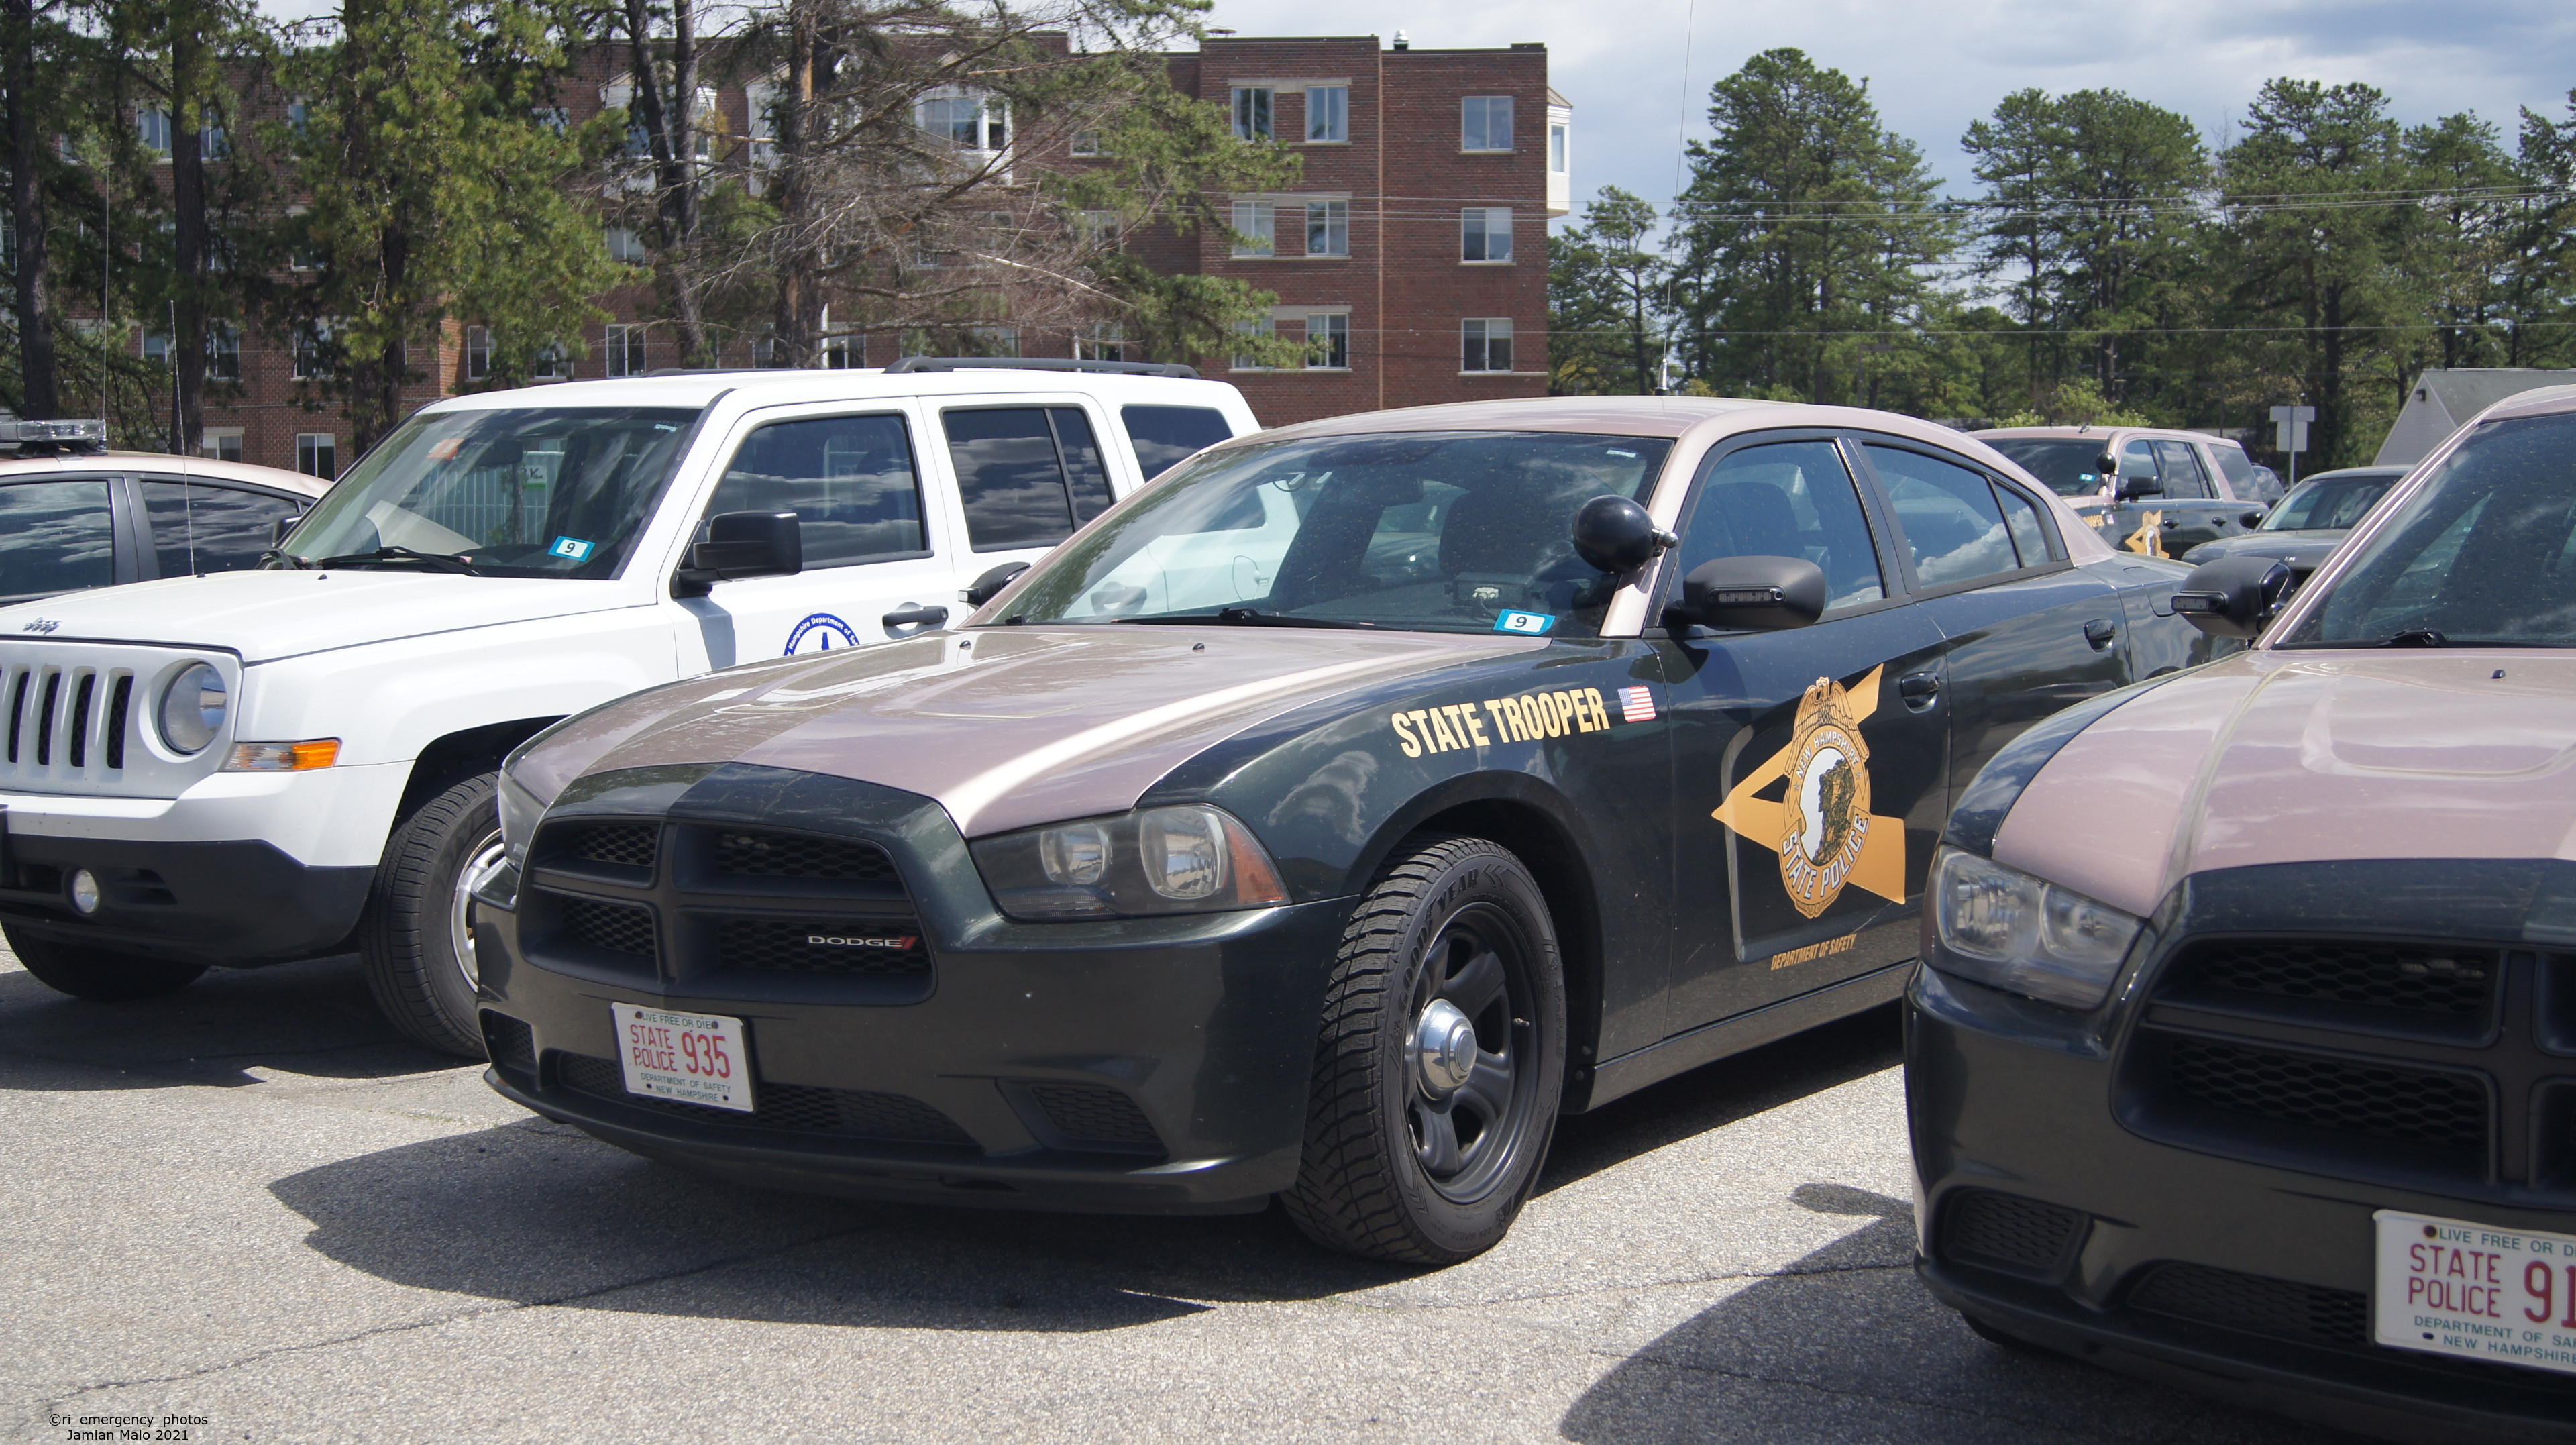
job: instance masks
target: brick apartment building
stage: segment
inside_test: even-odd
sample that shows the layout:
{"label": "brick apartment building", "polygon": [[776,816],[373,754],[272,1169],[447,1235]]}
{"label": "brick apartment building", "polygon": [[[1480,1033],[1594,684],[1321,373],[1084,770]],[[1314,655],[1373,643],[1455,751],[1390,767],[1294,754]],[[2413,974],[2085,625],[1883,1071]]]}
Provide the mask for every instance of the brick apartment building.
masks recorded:
{"label": "brick apartment building", "polygon": [[[1276,337],[1307,339],[1313,363],[1296,369],[1255,368],[1228,357],[1180,358],[1240,386],[1264,423],[1279,424],[1377,408],[1541,394],[1546,385],[1546,220],[1570,209],[1571,107],[1548,84],[1545,46],[1415,51],[1399,36],[1391,47],[1373,37],[1209,38],[1200,51],[1168,57],[1175,86],[1230,108],[1239,134],[1269,138],[1303,156],[1303,176],[1294,192],[1231,198],[1235,228],[1254,240],[1156,227],[1130,236],[1129,246],[1159,271],[1239,277],[1279,297],[1266,325]],[[207,454],[327,476],[352,463],[348,423],[311,378],[305,348],[252,330],[219,337],[204,407]],[[587,355],[560,362],[553,380],[641,375],[679,362],[674,334],[648,321],[652,287],[641,281],[600,298],[611,319],[592,328]],[[424,375],[407,393],[415,405],[485,385],[488,340],[478,327],[459,325],[413,354]],[[766,86],[702,88],[712,153],[754,167],[762,151]],[[585,57],[560,97],[574,124],[628,100],[620,52],[605,47]],[[1129,357],[1114,336],[1003,330],[989,340],[995,351],[1033,357]],[[907,338],[886,332],[827,335],[824,366],[883,366],[907,349]],[[764,366],[768,349],[754,337],[725,345],[725,365]],[[612,227],[607,244],[622,259],[645,259],[633,236]],[[166,341],[144,334],[135,342],[151,360]],[[149,142],[158,116],[139,120]]]}

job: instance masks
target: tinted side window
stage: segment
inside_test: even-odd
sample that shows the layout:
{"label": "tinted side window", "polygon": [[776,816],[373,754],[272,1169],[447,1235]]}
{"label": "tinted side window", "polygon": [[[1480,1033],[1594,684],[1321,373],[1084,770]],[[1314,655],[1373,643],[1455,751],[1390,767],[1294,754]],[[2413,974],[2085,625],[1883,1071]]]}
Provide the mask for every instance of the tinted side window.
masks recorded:
{"label": "tinted side window", "polygon": [[303,512],[310,503],[216,485],[146,480],[140,484],[160,575],[166,578],[248,569],[273,542],[276,520]]}
{"label": "tinted side window", "polygon": [[1921,586],[1931,588],[2014,570],[2020,565],[1992,487],[1983,473],[1920,453],[1872,444],[1865,450],[1886,486]]}
{"label": "tinted side window", "polygon": [[23,483],[0,487],[0,596],[20,599],[114,583],[114,548],[107,479]]}
{"label": "tinted side window", "polygon": [[905,423],[894,415],[862,415],[781,422],[760,427],[738,448],[709,505],[708,515],[741,511],[792,511],[798,514],[805,567],[820,568],[927,553],[928,549],[918,479]]}
{"label": "tinted side window", "polygon": [[2166,496],[2178,499],[2212,499],[2214,495],[2194,449],[2188,444],[2176,441],[2159,441],[2155,444],[2159,457]]}
{"label": "tinted side window", "polygon": [[1228,439],[1233,434],[1222,413],[1212,408],[1132,405],[1121,408],[1121,420],[1135,450],[1143,477],[1150,479],[1204,447]]}
{"label": "tinted side window", "polygon": [[1053,545],[1109,505],[1109,490],[1095,435],[1078,407],[1022,407],[946,411],[943,423],[967,518],[972,550],[988,551]]}
{"label": "tinted side window", "polygon": [[1811,560],[1826,574],[1829,611],[1881,599],[1886,595],[1867,524],[1854,485],[1837,447],[1827,441],[1798,441],[1749,447],[1724,455],[1703,479],[1684,536],[1676,583],[1703,562],[1733,556],[1783,556]]}
{"label": "tinted side window", "polygon": [[1993,488],[2003,507],[2009,533],[2022,567],[2040,566],[2051,560],[2045,532],[2034,504],[2012,488],[1996,483]]}

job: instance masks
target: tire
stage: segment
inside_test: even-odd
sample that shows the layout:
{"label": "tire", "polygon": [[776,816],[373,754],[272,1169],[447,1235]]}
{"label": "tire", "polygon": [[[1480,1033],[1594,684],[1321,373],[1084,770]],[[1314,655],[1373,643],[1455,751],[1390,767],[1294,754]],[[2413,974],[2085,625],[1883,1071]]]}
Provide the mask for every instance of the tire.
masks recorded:
{"label": "tire", "polygon": [[487,1056],[480,1033],[466,892],[477,872],[500,859],[496,772],[460,781],[418,807],[395,827],[375,876],[359,931],[366,976],[379,1007],[402,1034],[429,1048],[476,1060]]}
{"label": "tire", "polygon": [[[1321,1019],[1299,1178],[1282,1202],[1302,1231],[1327,1248],[1379,1260],[1445,1266],[1498,1244],[1533,1190],[1555,1126],[1563,1083],[1566,1019],[1562,964],[1545,899],[1527,869],[1508,849],[1480,838],[1425,835],[1386,869],[1355,909],[1335,959]],[[1472,1026],[1475,1060],[1459,1082],[1465,1051],[1454,1020],[1430,1012],[1439,1003]],[[1416,1034],[1438,1038],[1445,1023],[1451,1048],[1422,1057]]]}
{"label": "tire", "polygon": [[12,951],[30,974],[51,989],[84,1000],[114,1002],[166,996],[186,986],[206,971],[206,966],[116,952],[24,933],[14,927],[0,926]]}

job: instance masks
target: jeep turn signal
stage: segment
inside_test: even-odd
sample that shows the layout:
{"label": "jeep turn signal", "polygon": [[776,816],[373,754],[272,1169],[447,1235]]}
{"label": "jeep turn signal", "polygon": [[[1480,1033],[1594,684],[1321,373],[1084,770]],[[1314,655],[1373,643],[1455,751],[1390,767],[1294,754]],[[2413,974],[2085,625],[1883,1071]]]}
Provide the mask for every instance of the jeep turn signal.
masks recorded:
{"label": "jeep turn signal", "polygon": [[342,743],[336,737],[287,743],[242,743],[235,746],[221,770],[227,772],[297,772],[331,767],[336,761]]}

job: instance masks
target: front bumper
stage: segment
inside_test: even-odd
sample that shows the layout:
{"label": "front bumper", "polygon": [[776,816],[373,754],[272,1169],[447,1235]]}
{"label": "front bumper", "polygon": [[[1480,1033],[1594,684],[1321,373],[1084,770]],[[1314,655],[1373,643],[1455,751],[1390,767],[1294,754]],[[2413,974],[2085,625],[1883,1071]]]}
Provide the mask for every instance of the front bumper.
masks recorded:
{"label": "front bumper", "polygon": [[[543,889],[582,885],[537,867],[505,908],[487,892],[476,911],[493,1087],[528,1108],[640,1154],[754,1184],[853,1196],[1105,1212],[1191,1213],[1254,1209],[1296,1178],[1318,1022],[1348,899],[1224,914],[1057,924],[1015,924],[996,913],[952,824],[929,799],[845,781],[732,767],[703,778],[650,778],[667,827],[657,862],[631,871],[630,907],[650,912],[662,941],[656,963],[617,977],[609,956],[548,940]],[[732,826],[843,834],[883,848],[900,868],[902,903],[929,948],[930,971],[900,980],[699,966],[690,950],[720,916],[809,908],[802,895],[688,892],[685,832]],[[743,1018],[758,1115],[631,1098],[623,1092],[612,1001]],[[613,789],[550,810],[546,830],[583,810],[633,820],[641,793]]]}
{"label": "front bumper", "polygon": [[[2335,1426],[2400,1439],[2523,1441],[2576,1439],[2576,1377],[2384,1348],[2370,1342],[2367,1307],[2373,1283],[2373,1210],[2387,1208],[2557,1233],[2576,1233],[2576,1212],[2455,1198],[2197,1152],[2141,1138],[2112,1116],[2113,1067],[2107,1052],[2022,1021],[2052,1011],[1923,969],[1910,992],[1907,1025],[1908,1115],[1917,1174],[1918,1270],[1938,1299],[2007,1334],[2132,1374]],[[2045,1227],[2054,1218],[2073,1222],[2062,1234]]]}

